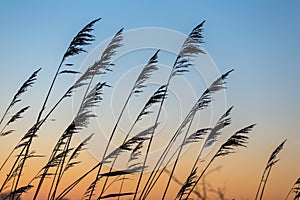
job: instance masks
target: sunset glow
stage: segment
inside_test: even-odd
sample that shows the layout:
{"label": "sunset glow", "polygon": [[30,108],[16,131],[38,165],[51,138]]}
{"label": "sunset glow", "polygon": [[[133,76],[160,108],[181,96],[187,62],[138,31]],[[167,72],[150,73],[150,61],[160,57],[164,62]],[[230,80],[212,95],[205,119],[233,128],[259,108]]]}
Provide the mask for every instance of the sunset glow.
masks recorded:
{"label": "sunset glow", "polygon": [[[1,1],[0,6],[1,43],[0,117],[5,116],[0,124],[0,167],[0,188],[0,200],[11,191],[29,184],[35,186],[23,193],[21,200],[33,199],[43,171],[61,135],[69,130],[73,135],[67,135],[59,147],[69,148],[65,162],[80,143],[93,133],[92,138],[84,144],[79,154],[74,156],[75,163],[68,170],[60,172],[51,166],[36,199],[43,200],[55,195],[55,200],[71,184],[99,163],[103,157],[105,162],[99,171],[102,177],[97,183],[92,199],[118,193],[128,193],[119,199],[133,199],[139,178],[143,177],[135,197],[140,197],[147,180],[160,157],[167,148],[173,135],[180,130],[164,161],[166,168],[146,199],[162,199],[166,189],[165,199],[174,199],[190,174],[194,163],[201,149],[202,154],[197,165],[196,179],[213,158],[212,162],[189,197],[197,199],[197,192],[204,199],[210,200],[221,199],[220,194],[224,194],[224,199],[249,200],[254,199],[267,163],[273,151],[286,139],[283,148],[278,151],[270,168],[268,179],[263,195],[263,199],[277,200],[284,199],[295,182],[300,177],[298,153],[300,145],[299,120],[300,85],[298,81],[300,72],[300,3],[296,1],[209,2],[193,1],[128,1],[102,2],[98,1],[78,2],[56,1],[40,2],[30,0],[25,2]],[[37,120],[41,120],[47,117],[33,138],[27,155],[36,155],[26,161],[21,176],[14,176],[12,169],[18,171],[18,164],[13,167],[19,153],[25,156],[25,151],[20,153],[30,135],[24,136]],[[250,130],[242,133],[246,135],[245,145],[237,144],[228,155],[214,156],[226,141],[235,133],[252,124],[257,124]],[[194,108],[197,101],[210,85],[221,76],[226,86],[209,91],[207,107],[205,103],[182,129],[181,124]],[[98,166],[82,180],[64,197],[73,200],[83,199],[85,192],[96,177]],[[210,145],[206,144],[211,128],[198,142],[182,142],[199,129],[217,127],[218,123],[223,124]],[[77,85],[76,81],[98,61],[104,57],[103,51],[114,41],[114,46],[105,50],[111,54],[96,76],[89,76]],[[19,88],[30,75],[41,67],[32,83],[5,115],[5,111]],[[70,50],[70,42],[82,28],[90,22],[93,29],[83,33],[95,36],[95,41],[91,40],[92,36],[83,36],[90,45],[83,43]],[[167,83],[167,87],[161,87],[162,91],[167,88],[166,97],[159,97],[134,124],[142,109],[158,88]],[[107,83],[101,88],[95,89],[96,93],[91,93],[95,102],[88,102],[86,110],[82,110],[86,89],[89,85],[88,79],[93,88],[98,82]],[[132,89],[143,68],[151,63],[152,58],[153,65],[142,86]],[[62,58],[62,64],[40,119],[38,116],[57,68]],[[204,38],[195,39],[185,51],[181,52],[192,29]],[[63,174],[55,193],[50,173]],[[17,120],[5,125],[14,114],[26,106],[30,106]],[[151,138],[149,128],[155,125],[158,121],[148,155],[147,146]],[[130,157],[140,141],[142,146],[136,160]],[[140,168],[134,173],[129,170],[141,167],[146,156],[144,175],[140,176]],[[122,140],[137,139],[125,148]],[[167,183],[175,163],[175,169],[167,190]],[[110,177],[103,193],[102,189],[108,173]],[[62,96],[62,100],[52,113],[51,109]],[[109,174],[113,162],[113,171],[121,175]],[[78,117],[81,111],[88,121]],[[114,127],[121,113],[120,121],[114,132]],[[78,126],[73,133],[70,124]],[[72,91],[63,96],[74,83]],[[146,130],[147,135],[135,136]],[[291,193],[289,199],[295,198],[295,193]],[[227,119],[230,125],[220,121]],[[112,131],[115,135],[110,141]],[[181,153],[176,161],[177,152]],[[176,57],[180,51],[182,57]],[[172,69],[178,63],[178,69]],[[190,66],[183,66],[186,61]],[[87,109],[90,115],[85,116]],[[224,114],[229,109],[228,116]]]}

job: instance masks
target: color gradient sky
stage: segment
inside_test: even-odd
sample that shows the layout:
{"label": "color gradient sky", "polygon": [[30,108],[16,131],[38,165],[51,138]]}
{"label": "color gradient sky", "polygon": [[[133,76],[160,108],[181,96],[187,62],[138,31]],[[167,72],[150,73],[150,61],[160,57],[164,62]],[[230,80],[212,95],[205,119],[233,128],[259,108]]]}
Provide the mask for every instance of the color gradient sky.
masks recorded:
{"label": "color gradient sky", "polygon": [[[266,199],[283,199],[294,182],[300,175],[300,162],[296,154],[300,152],[300,136],[298,125],[300,118],[299,112],[300,92],[299,78],[300,70],[300,2],[296,0],[286,1],[172,1],[94,1],[39,1],[29,0],[25,2],[9,1],[0,1],[0,24],[1,28],[0,47],[1,57],[0,61],[1,73],[0,86],[1,97],[0,104],[1,114],[20,85],[37,68],[42,67],[37,83],[24,97],[24,103],[32,104],[32,108],[26,118],[25,122],[18,123],[18,129],[28,128],[28,124],[34,121],[36,113],[40,107],[40,100],[44,98],[44,93],[69,42],[81,27],[93,19],[101,17],[101,21],[96,24],[94,34],[97,40],[86,50],[91,50],[104,40],[110,37],[122,27],[126,30],[133,30],[137,28],[156,27],[187,35],[195,25],[199,24],[202,20],[206,20],[204,28],[204,47],[212,59],[211,63],[216,67],[214,72],[223,73],[233,68],[235,69],[228,79],[225,104],[220,110],[235,105],[232,115],[232,126],[222,139],[227,138],[232,131],[252,123],[258,123],[251,135],[248,148],[238,150],[237,154],[218,161],[213,165],[221,168],[207,176],[207,181],[216,187],[226,188],[225,192],[227,199],[253,199],[265,164],[269,156],[279,143],[287,138],[287,143],[280,155],[280,160],[273,169],[265,194]],[[47,123],[44,128],[45,133],[50,131],[54,123],[56,130],[61,131],[66,126],[65,121],[61,122],[67,112],[72,113],[73,111],[69,101],[59,108],[55,115],[56,121]],[[15,135],[0,138],[0,155],[1,161],[13,147],[22,134],[19,130]],[[39,138],[36,147],[42,153],[47,154],[57,139],[47,133]],[[151,49],[141,53],[138,61],[129,55],[122,58],[136,66],[143,64],[155,50]],[[59,96],[67,84],[73,83],[75,77],[57,81],[57,88],[49,102],[54,102],[55,97]],[[88,54],[83,54],[72,60],[78,68]],[[122,70],[116,72],[121,76],[132,69],[127,63]],[[87,152],[83,160],[96,162]],[[190,157],[187,151],[181,159],[188,162]],[[182,165],[178,171],[183,174],[186,170]],[[163,57],[167,63],[170,56],[166,53]],[[202,89],[196,92],[196,96],[202,93]],[[39,161],[31,161],[37,165]],[[179,188],[174,185],[174,191]]]}

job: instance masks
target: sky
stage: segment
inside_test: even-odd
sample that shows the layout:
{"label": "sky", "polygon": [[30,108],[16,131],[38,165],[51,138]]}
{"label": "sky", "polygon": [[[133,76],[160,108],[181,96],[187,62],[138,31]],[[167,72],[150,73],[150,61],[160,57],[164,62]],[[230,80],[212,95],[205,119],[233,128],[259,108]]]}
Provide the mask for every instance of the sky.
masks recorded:
{"label": "sky", "polygon": [[[123,99],[118,100],[118,96],[112,99],[108,98],[123,92],[126,96],[127,85],[140,67],[153,55],[157,48],[163,48],[160,56],[161,70],[147,87],[153,91],[164,78],[184,37],[197,25],[205,20],[203,46],[208,55],[199,58],[200,67],[183,77],[176,79],[165,108],[165,128],[161,132],[175,128],[191,104],[203,91],[208,84],[221,74],[233,68],[236,70],[228,77],[226,92],[216,96],[212,107],[205,113],[208,118],[200,122],[213,123],[226,109],[233,105],[232,124],[220,139],[225,140],[233,131],[253,123],[257,124],[250,136],[248,148],[239,150],[232,156],[218,160],[212,167],[221,167],[206,177],[207,182],[216,187],[224,188],[227,199],[253,199],[264,167],[270,154],[286,138],[287,143],[280,155],[280,160],[273,169],[265,193],[265,199],[283,199],[293,183],[300,175],[299,169],[300,163],[296,156],[299,151],[300,139],[298,126],[299,120],[300,85],[297,80],[300,73],[300,21],[300,2],[296,0],[286,1],[177,1],[88,1],[84,2],[64,1],[39,1],[29,0],[25,2],[0,1],[0,24],[1,28],[0,47],[0,65],[1,71],[0,86],[1,98],[0,102],[1,116],[12,97],[24,80],[35,70],[42,66],[37,82],[23,98],[22,105],[33,105],[24,119],[16,123],[18,133],[0,139],[1,161],[21,137],[22,129],[26,129],[34,121],[42,100],[63,54],[75,34],[86,24],[96,18],[103,18],[94,26],[96,39],[87,49],[90,53],[82,54],[69,60],[74,64],[75,69],[82,70],[93,60],[92,53],[99,49],[122,27],[128,36],[124,41],[123,54],[115,58],[116,67],[113,73],[103,78],[115,87],[106,91],[107,98],[102,102],[103,106],[95,110],[103,113],[94,122],[91,131],[99,132],[99,125],[102,133],[95,134],[101,139],[111,128],[111,122],[120,111]],[[58,137],[55,132],[61,132],[76,111],[76,97],[61,105],[54,114],[56,121],[47,123],[43,129],[46,134],[41,135],[35,147],[42,153],[48,154]],[[76,75],[57,80],[55,91],[49,101],[51,105],[75,79]],[[146,100],[148,92],[128,105],[133,111],[126,116],[131,119],[139,106]],[[86,166],[96,163],[97,155],[96,149],[84,154],[82,159],[87,162]],[[182,161],[187,161],[191,158],[188,149],[182,157]],[[188,170],[183,166],[179,166],[178,174],[184,174]],[[96,148],[98,139],[94,139],[90,148]],[[157,142],[158,152],[166,144]],[[121,124],[124,129],[129,128],[125,119]],[[154,42],[154,46],[147,46],[143,41]],[[156,41],[156,30],[163,38]],[[33,164],[40,167],[40,163],[37,159]],[[171,190],[176,192],[177,187],[175,183]],[[162,141],[167,136],[158,134]],[[146,126],[149,117],[140,128]],[[136,43],[138,47],[129,46]],[[91,132],[87,132],[82,137],[86,136]]]}

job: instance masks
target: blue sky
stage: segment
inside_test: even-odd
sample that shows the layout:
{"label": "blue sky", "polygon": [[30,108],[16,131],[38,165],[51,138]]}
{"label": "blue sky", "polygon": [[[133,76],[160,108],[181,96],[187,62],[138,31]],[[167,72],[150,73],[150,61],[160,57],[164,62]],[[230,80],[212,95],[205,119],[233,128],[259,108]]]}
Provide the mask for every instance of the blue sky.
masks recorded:
{"label": "blue sky", "polygon": [[[1,28],[0,47],[0,64],[1,74],[0,85],[2,97],[0,101],[1,109],[8,104],[7,98],[11,97],[23,81],[37,68],[44,67],[40,75],[42,80],[37,86],[41,89],[48,84],[64,51],[75,34],[87,23],[93,19],[100,17],[103,18],[95,27],[96,44],[110,37],[118,30],[123,27],[127,30],[146,27],[158,27],[170,29],[186,34],[190,32],[192,28],[203,20],[206,20],[204,35],[204,47],[210,55],[221,73],[233,68],[237,70],[229,77],[227,97],[228,106],[235,105],[237,110],[233,113],[233,120],[237,125],[256,122],[258,127],[254,136],[258,146],[263,145],[265,140],[269,141],[266,147],[262,147],[262,151],[270,152],[274,146],[286,138],[291,141],[290,146],[290,151],[300,151],[296,148],[300,143],[299,130],[297,126],[300,119],[300,93],[299,75],[300,71],[300,2],[296,0],[286,1],[162,1],[155,0],[147,1],[56,1],[0,1],[0,24]],[[85,55],[81,55],[76,61],[80,64]],[[88,50],[96,46],[92,45]]]}
{"label": "blue sky", "polygon": [[[7,76],[1,78],[1,85],[15,77],[14,82],[10,84],[15,88],[35,69],[42,66],[44,72],[40,75],[50,79],[49,74],[53,73],[65,49],[76,32],[89,21],[98,17],[103,18],[95,27],[95,34],[97,39],[96,44],[112,35],[123,26],[127,31],[133,28],[154,27],[159,27],[171,29],[186,34],[197,24],[203,20],[207,20],[204,33],[205,39],[204,47],[208,52],[222,73],[231,68],[236,69],[229,82],[232,89],[229,98],[233,105],[237,101],[250,103],[240,109],[258,108],[257,113],[248,113],[253,116],[271,112],[274,115],[284,114],[293,119],[297,118],[299,109],[297,105],[299,101],[297,78],[300,71],[299,65],[300,61],[299,53],[300,49],[299,41],[300,29],[299,14],[300,4],[297,0],[288,2],[278,1],[252,1],[245,2],[235,1],[223,2],[187,1],[183,2],[177,1],[168,1],[164,2],[158,1],[122,1],[106,2],[90,1],[86,3],[63,1],[46,2],[30,1],[19,3],[12,1],[1,2],[0,15],[0,22],[2,29],[0,41],[1,45],[1,69]],[[248,92],[240,95],[242,91]],[[266,109],[261,114],[262,109]]]}

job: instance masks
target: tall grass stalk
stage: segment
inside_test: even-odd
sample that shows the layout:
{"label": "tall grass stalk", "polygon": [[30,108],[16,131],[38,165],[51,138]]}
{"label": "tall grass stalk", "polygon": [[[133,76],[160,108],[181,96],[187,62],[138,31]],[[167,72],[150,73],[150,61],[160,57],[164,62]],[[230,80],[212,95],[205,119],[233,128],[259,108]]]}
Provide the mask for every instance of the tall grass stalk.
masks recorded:
{"label": "tall grass stalk", "polygon": [[191,184],[187,181],[182,187],[180,191],[177,196],[179,196],[179,199],[182,199],[183,195],[187,194],[185,198],[183,199],[188,199],[194,189],[204,174],[212,163],[216,158],[226,156],[230,154],[235,153],[235,148],[238,147],[246,147],[249,138],[247,134],[251,131],[255,125],[256,124],[252,124],[252,125],[246,127],[240,130],[235,133],[224,143],[221,146],[208,163],[196,180],[192,182],[192,187],[187,187],[189,191],[185,191],[185,186]]}
{"label": "tall grass stalk", "polygon": [[21,101],[21,100],[20,96],[27,91],[29,87],[33,87],[31,86],[35,83],[38,73],[41,69],[40,67],[38,70],[34,71],[31,75],[22,85],[14,96],[10,103],[6,109],[2,117],[1,118],[0,123],[1,125],[3,121],[9,112],[13,107],[16,104]]}
{"label": "tall grass stalk", "polygon": [[[169,178],[167,185],[167,186],[164,192],[163,199],[164,199],[171,181],[173,173],[174,173],[176,166],[180,156],[181,151],[183,147],[186,142],[186,139],[191,125],[193,121],[194,115],[192,119],[186,132],[181,145],[180,146],[179,153],[178,151],[177,157],[174,164],[171,172]],[[223,115],[219,121],[218,120],[217,126],[213,128],[211,132],[208,136],[208,139],[212,133],[219,134],[221,133],[219,131],[215,131],[215,128],[217,127],[221,129],[226,126],[230,124],[230,117],[229,119],[227,118],[232,108],[232,107],[224,114],[226,115]],[[217,140],[216,138],[215,141]],[[194,172],[194,169],[193,170]]]}
{"label": "tall grass stalk", "polygon": [[[43,198],[50,200],[64,200],[65,196],[87,177],[92,175],[92,181],[84,193],[82,198],[88,200],[95,199],[118,199],[122,198],[139,199],[146,199],[158,183],[163,173],[167,173],[168,178],[161,194],[163,199],[167,199],[169,190],[174,181],[181,186],[175,199],[189,199],[192,193],[201,199],[207,199],[206,191],[203,197],[195,189],[200,180],[204,181],[204,177],[214,161],[218,158],[234,153],[237,147],[246,147],[249,139],[248,134],[253,128],[255,124],[246,127],[236,132],[225,142],[219,148],[214,154],[210,155],[203,169],[199,171],[200,161],[203,151],[218,141],[223,128],[231,124],[230,114],[232,107],[218,119],[214,127],[208,128],[203,128],[191,133],[191,129],[197,112],[208,107],[212,100],[212,94],[225,88],[226,79],[233,69],[222,75],[205,90],[189,111],[175,132],[171,134],[170,140],[161,154],[154,163],[154,168],[146,179],[144,175],[149,159],[149,155],[155,139],[154,135],[159,123],[163,106],[167,97],[169,88],[173,78],[186,73],[193,64],[193,57],[205,53],[201,46],[203,42],[203,29],[204,21],[194,28],[183,43],[164,84],[158,88],[145,104],[131,125],[122,143],[116,148],[111,151],[111,142],[115,139],[120,122],[123,120],[125,111],[134,96],[138,96],[146,87],[145,81],[149,79],[153,72],[157,70],[157,58],[159,50],[151,57],[138,76],[124,101],[117,119],[114,123],[108,141],[104,146],[102,158],[91,168],[65,188],[61,188],[66,173],[70,168],[77,167],[82,162],[78,158],[93,135],[91,135],[78,144],[74,144],[74,135],[88,127],[90,118],[97,116],[91,110],[101,102],[103,86],[111,87],[105,83],[94,84],[94,78],[112,71],[113,64],[112,59],[115,55],[123,40],[123,28],[116,33],[102,53],[100,58],[93,63],[84,73],[63,68],[66,66],[73,66],[73,64],[65,62],[71,57],[86,52],[84,48],[96,38],[91,33],[96,22],[101,18],[92,21],[80,30],[70,43],[58,64],[56,71],[48,86],[40,108],[36,115],[36,119],[31,127],[25,133],[0,166],[0,172],[12,158],[16,154],[12,161],[0,187],[0,199],[16,200],[21,198],[23,193],[26,193],[34,187],[33,200],[41,199],[41,191],[46,191],[49,195]],[[63,100],[72,96],[80,88],[84,88],[77,113],[59,137],[50,154],[48,160],[35,176],[25,185],[20,185],[24,183],[25,167],[28,163],[28,158],[43,157],[32,150],[33,144],[41,128]],[[30,106],[23,106],[18,110],[14,111],[15,105],[22,100],[21,95],[27,91],[35,82],[40,69],[38,69],[26,80],[13,97],[0,119],[0,137],[9,135],[15,131],[12,124],[23,117],[24,113],[28,110]],[[180,158],[185,147],[194,144],[205,138],[204,143],[198,148],[199,152],[194,162],[191,162],[191,171],[183,182],[177,178],[176,171],[181,162]],[[272,153],[263,172],[256,195],[255,200],[262,199],[273,167],[279,160],[277,156],[285,144],[286,139]],[[53,105],[49,106],[49,100],[52,96],[58,79],[65,74],[80,74],[79,78],[55,101]],[[154,124],[132,136],[131,135],[142,118],[153,112],[155,117]],[[299,187],[300,183],[299,178],[286,196],[286,200],[294,189],[296,199],[300,198]],[[121,169],[114,169],[115,163],[124,157],[128,159],[125,167]],[[125,186],[132,175],[138,178],[133,181],[133,191],[125,191]],[[220,198],[225,199],[222,190],[211,190],[218,194]],[[120,184],[118,190],[110,192],[112,185]],[[96,196],[96,187],[104,181],[98,195]],[[158,110],[150,109],[153,105],[159,103]],[[110,166],[109,170],[103,170],[103,165]],[[48,177],[50,185],[46,189],[46,181]],[[175,144],[180,137],[179,145]],[[145,152],[143,158],[141,152]],[[170,164],[175,159],[174,164]],[[33,184],[37,180],[37,185]]]}
{"label": "tall grass stalk", "polygon": [[[82,47],[87,45],[91,43],[90,42],[94,40],[94,36],[89,33],[93,30],[93,26],[96,22],[100,20],[101,19],[96,19],[91,22],[87,25],[74,37],[65,53],[57,69],[53,79],[51,83],[41,109],[37,117],[36,123],[33,127],[32,133],[28,136],[28,140],[25,144],[21,152],[17,157],[21,157],[21,155],[24,159],[19,161],[21,162],[17,177],[13,191],[16,191],[18,188],[18,186],[23,170],[26,160],[27,160],[31,145],[34,137],[36,137],[36,133],[38,130],[38,126],[40,122],[42,115],[44,111],[55,82],[59,74],[61,68],[66,58],[70,57],[85,51]],[[15,195],[13,192],[12,198],[13,200]]]}
{"label": "tall grass stalk", "polygon": [[[37,79],[38,72],[42,69],[40,67],[38,70],[34,71],[31,75],[22,85],[14,96],[12,100],[7,108],[0,121],[0,125],[1,124],[6,116],[15,104],[21,101],[20,97],[23,93],[27,91],[29,87],[33,87],[32,86],[35,82]],[[0,172],[1,171],[14,152],[15,151],[15,147],[9,154],[6,158],[2,164],[0,168]],[[1,132],[1,137],[2,135],[6,135],[8,134],[3,134],[3,132],[5,128],[3,128],[3,129]],[[1,192],[3,188],[1,188],[0,191]],[[17,146],[19,144],[18,142]]]}
{"label": "tall grass stalk", "polygon": [[[231,121],[231,120],[229,117],[229,115],[233,107],[229,108],[226,113],[218,120],[216,124],[211,130],[209,134],[204,143],[200,149],[200,150],[191,170],[190,175],[187,179],[191,179],[190,178],[194,172],[195,173],[197,166],[200,160],[200,158],[202,155],[203,150],[208,147],[213,145],[216,141],[217,143],[218,138],[221,133],[221,130],[227,126],[230,125]],[[185,181],[188,182],[188,180]],[[182,197],[181,195],[180,198]]]}
{"label": "tall grass stalk", "polygon": [[187,137],[193,121],[195,116],[196,115],[193,115],[189,123],[187,130],[186,130],[184,135],[183,142],[179,147],[179,148],[176,159],[175,158],[175,163],[174,163],[171,171],[169,175],[169,180],[168,178],[167,184],[164,191],[162,199],[165,199],[168,189],[170,185],[170,183],[172,179],[174,172],[180,157],[182,149],[183,149],[184,143],[185,142]]}
{"label": "tall grass stalk", "polygon": [[[130,162],[135,161],[133,160],[138,160],[140,155],[142,154],[141,150],[143,146],[143,141],[139,143],[132,152],[128,160],[126,165],[126,169],[129,169],[136,165],[137,164],[133,164],[129,166]],[[122,181],[120,187],[119,194],[123,193],[122,192],[123,186],[125,182],[126,177],[125,173],[122,177]],[[120,196],[118,196],[118,200],[120,199]]]}
{"label": "tall grass stalk", "polygon": [[[232,106],[218,121],[217,125],[213,128],[208,136],[206,141],[208,141],[208,138],[210,138],[210,136],[216,134],[214,135],[220,134],[219,130],[226,126],[230,124],[230,120],[229,115],[232,108]],[[187,135],[189,128],[188,129],[186,132],[185,136],[181,145],[180,144],[180,149],[174,164],[172,169],[166,189],[165,189],[163,198],[165,198],[166,193],[172,177],[174,171],[177,163],[179,159],[180,151],[181,150],[182,150],[183,145],[185,144]],[[192,120],[190,121],[189,127],[191,126]],[[217,140],[216,138],[215,141]],[[193,116],[194,118],[194,115]],[[216,128],[217,127],[219,128]]]}
{"label": "tall grass stalk", "polygon": [[[166,187],[164,191],[163,197],[162,198],[164,199],[167,193],[170,183],[172,179],[172,177],[178,162],[181,154],[181,152],[185,143],[191,126],[196,113],[192,116],[192,117],[189,123],[187,130],[186,129],[185,134],[184,136],[179,150],[171,171]],[[226,74],[225,78],[227,76]],[[202,104],[200,103],[199,103],[200,105]],[[202,101],[197,101],[200,102]],[[228,124],[223,124],[226,125]]]}
{"label": "tall grass stalk", "polygon": [[[36,133],[41,126],[60,103],[63,99],[71,95],[71,89],[68,90],[57,102],[50,110],[46,116],[42,119],[40,119],[44,110],[45,104],[47,101],[53,87],[55,81],[53,81],[49,89],[45,100],[41,110],[40,111],[38,116],[37,121],[27,132],[16,146],[14,150],[22,148],[21,152],[18,155],[7,177],[9,178],[17,165],[19,165],[18,171],[18,176],[17,180],[15,184],[17,186],[26,160],[28,158],[29,149],[32,141],[35,136],[36,138]],[[72,41],[65,54],[58,68],[60,69],[63,63],[66,58],[84,51],[86,51],[81,47],[90,44],[90,42],[94,40],[94,36],[88,33],[93,30],[92,27],[95,22],[99,20],[99,19],[93,21],[83,28]],[[57,73],[54,78],[56,80],[59,73]],[[4,184],[3,183],[1,190],[3,189]],[[26,158],[24,159],[20,159],[21,157]],[[17,163],[20,161],[20,164]]]}
{"label": "tall grass stalk", "polygon": [[[156,177],[150,184],[149,189],[148,189],[143,197],[144,198],[146,198],[157,182],[164,171],[170,175],[172,173],[168,171],[167,168],[169,164],[178,152],[180,148],[180,145],[173,153],[170,157],[168,161],[166,162],[164,166],[160,171],[158,175]],[[197,131],[187,138],[184,145],[187,145],[192,143],[196,143],[200,141],[203,137],[204,136],[207,134],[210,129],[209,128],[206,128],[198,130]],[[174,176],[170,176],[172,177],[173,180],[174,178]],[[177,181],[176,181],[176,182],[180,183]],[[182,185],[181,182],[180,185]]]}
{"label": "tall grass stalk", "polygon": [[294,190],[297,185],[298,185],[298,188],[300,188],[300,176],[293,185],[289,191],[285,199],[286,200],[287,200],[292,191]]}
{"label": "tall grass stalk", "polygon": [[[150,109],[153,105],[161,102],[163,98],[167,97],[165,95],[166,86],[164,85],[163,85],[159,87],[149,99],[145,104],[136,118],[130,129],[127,133],[122,144],[126,143],[131,133],[138,122],[145,116],[153,112]],[[117,159],[117,156],[112,163],[110,168],[110,172],[111,171]],[[100,199],[103,193],[101,193],[99,197]]]}
{"label": "tall grass stalk", "polygon": [[[86,108],[82,108],[86,98],[88,95],[89,89],[91,85],[92,80],[94,76],[100,74],[104,74],[108,69],[110,72],[109,67],[112,66],[112,65],[110,61],[112,57],[116,54],[116,49],[120,47],[121,46],[120,42],[122,39],[122,33],[123,29],[119,30],[121,31],[118,31],[101,55],[101,58],[88,68],[77,80],[67,91],[64,95],[64,97],[69,97],[74,91],[76,89],[85,85],[89,85],[88,86],[86,90],[83,99],[79,108],[79,111]],[[57,156],[58,151],[62,145],[66,144],[64,148],[65,156],[68,151],[71,140],[73,134],[64,134],[69,137],[64,138],[63,134],[61,138],[56,145],[56,146],[52,152],[52,154],[49,159],[48,163],[51,162],[55,161],[55,157]],[[48,167],[45,167],[44,171],[36,192],[36,196],[46,175],[48,170],[51,165],[46,166]],[[76,124],[72,124],[68,127],[71,129],[75,128]],[[62,141],[66,139],[66,143]],[[61,165],[61,162],[58,163]],[[49,194],[51,191],[50,189]]]}
{"label": "tall grass stalk", "polygon": [[[122,36],[123,28],[117,32],[102,54],[102,55],[99,61],[98,61],[91,67],[93,74],[90,75],[90,80],[88,84],[88,86],[84,95],[84,99],[86,97],[89,90],[92,82],[95,75],[100,74],[104,74],[106,70],[107,71],[112,71],[108,68],[113,65],[110,61],[111,58],[116,54],[116,50],[121,46],[123,46],[119,43],[121,42],[123,38]],[[72,136],[71,134],[67,142],[66,151],[66,153],[68,149],[71,141]],[[81,105],[82,107],[82,105],[84,101],[82,101]],[[55,194],[56,190],[56,188],[54,192]],[[59,171],[62,171],[62,167],[61,170]],[[64,158],[63,162],[65,160]]]}
{"label": "tall grass stalk", "polygon": [[[121,155],[121,153],[127,152],[131,152],[134,148],[134,144],[135,145],[142,141],[149,140],[149,136],[154,128],[158,125],[156,123],[156,125],[149,128],[140,132],[139,133],[128,140],[106,156],[104,160],[99,162],[93,167],[80,177],[67,187],[60,193],[56,199],[59,200],[63,199],[69,192],[85,178],[91,173],[95,170],[99,168],[100,165],[107,164],[111,163],[114,159],[115,158]],[[87,198],[89,197],[90,191],[92,189],[93,185],[92,183],[90,187],[86,192]],[[102,174],[100,174],[96,181],[98,181],[98,179],[102,177]]]}
{"label": "tall grass stalk", "polygon": [[270,156],[263,173],[260,181],[258,189],[256,193],[255,200],[257,200],[259,198],[261,200],[263,196],[264,191],[269,175],[272,168],[279,160],[277,157],[280,152],[283,148],[284,145],[286,141],[285,139],[272,153]]}
{"label": "tall grass stalk", "polygon": [[54,189],[52,195],[51,200],[55,198],[56,191],[58,187],[63,172],[66,166],[65,165],[65,161],[67,158],[68,153],[73,149],[71,147],[70,149],[70,144],[72,136],[76,133],[83,128],[87,128],[89,122],[89,118],[94,117],[96,117],[96,115],[92,114],[92,108],[98,105],[98,104],[102,99],[103,98],[99,95],[102,95],[102,90],[104,86],[107,86],[106,83],[99,83],[88,93],[83,101],[82,105],[79,110],[77,115],[71,124],[67,129],[64,134],[66,136],[62,136],[67,139],[66,146],[65,144],[62,156],[63,155],[60,160],[58,166],[56,166],[58,170],[57,178]]}
{"label": "tall grass stalk", "polygon": [[164,161],[172,146],[177,138],[182,132],[187,125],[192,122],[193,117],[198,111],[207,107],[211,101],[211,94],[220,90],[224,88],[225,81],[227,77],[233,70],[231,70],[226,73],[222,75],[216,80],[207,88],[196,102],[179,127],[176,131],[172,138],[170,140],[167,146],[160,157],[156,164],[147,181],[141,193],[141,197],[145,198],[153,187],[151,184],[156,183],[155,178],[158,172],[158,170],[162,165]]}
{"label": "tall grass stalk", "polygon": [[[203,39],[202,33],[203,29],[204,21],[197,26],[196,26],[188,36],[184,42],[178,55],[174,63],[170,74],[167,80],[166,85],[166,91],[164,95],[166,95],[168,90],[169,85],[172,78],[178,75],[182,75],[183,73],[188,72],[188,68],[192,65],[190,62],[194,56],[195,56],[201,53],[206,53],[199,46],[203,43],[202,39]],[[154,131],[156,130],[153,130],[153,132],[150,138],[143,163],[143,167],[139,177],[135,192],[135,194],[133,198],[135,200],[137,196],[138,192],[141,182],[143,176],[144,170],[143,170],[146,164],[150,150],[153,139]],[[154,124],[158,123],[163,104],[164,104],[164,98],[160,103],[159,107]]]}
{"label": "tall grass stalk", "polygon": [[12,123],[18,120],[19,119],[23,118],[22,115],[25,111],[26,113],[26,110],[28,110],[30,106],[27,106],[22,108],[14,114],[3,127],[1,131],[0,132],[0,137],[3,136],[5,136],[12,133],[13,132],[15,131],[13,129],[6,131],[6,128]]}
{"label": "tall grass stalk", "polygon": [[[157,63],[157,56],[159,51],[158,49],[155,53],[144,67],[137,78],[128,96],[116,122],[111,133],[111,135],[109,141],[108,141],[106,149],[108,149],[111,141],[114,135],[120,121],[126,108],[129,101],[134,94],[138,94],[141,93],[146,86],[144,83],[147,79],[149,79],[151,75],[154,71],[158,70]],[[102,190],[100,194],[100,197],[104,192],[105,188],[109,177],[106,177],[106,179],[103,185]],[[135,123],[134,123],[131,129],[130,129],[123,142],[124,144],[127,139]],[[111,172],[115,161],[115,159],[111,166],[109,171]],[[107,150],[106,150],[104,156],[103,154],[103,159],[105,156]]]}

